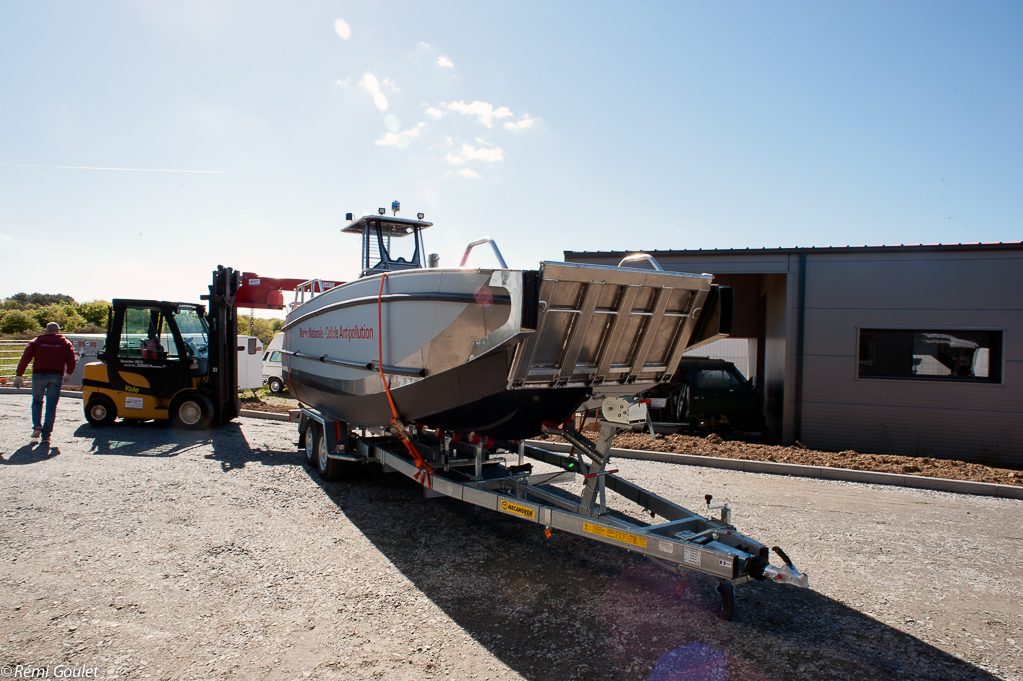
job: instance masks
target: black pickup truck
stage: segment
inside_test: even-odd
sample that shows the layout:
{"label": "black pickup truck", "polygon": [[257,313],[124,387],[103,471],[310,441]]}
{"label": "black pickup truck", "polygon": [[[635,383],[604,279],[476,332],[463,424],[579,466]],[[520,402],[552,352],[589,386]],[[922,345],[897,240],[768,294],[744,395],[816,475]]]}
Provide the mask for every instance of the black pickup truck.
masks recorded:
{"label": "black pickup truck", "polygon": [[731,362],[718,359],[686,357],[682,361],[671,381],[647,391],[642,397],[651,399],[650,414],[656,430],[667,431],[686,429],[718,431],[732,429],[740,431],[767,433],[761,398],[752,385],[752,380],[747,380]]}

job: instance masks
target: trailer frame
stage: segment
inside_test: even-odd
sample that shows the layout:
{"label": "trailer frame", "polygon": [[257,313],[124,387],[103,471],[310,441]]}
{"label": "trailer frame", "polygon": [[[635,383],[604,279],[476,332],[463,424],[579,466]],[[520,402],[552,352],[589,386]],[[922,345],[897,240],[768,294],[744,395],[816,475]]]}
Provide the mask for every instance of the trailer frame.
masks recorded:
{"label": "trailer frame", "polygon": [[[611,443],[617,431],[629,427],[628,407],[616,422],[607,420],[607,408],[595,441],[589,440],[570,423],[545,425],[544,432],[565,438],[574,447],[567,455],[526,442],[500,443],[472,434],[468,436],[408,426],[411,443],[432,470],[425,477],[394,429],[353,427],[305,405],[291,413],[291,420],[299,424],[299,447],[305,449],[307,459],[327,481],[342,478],[348,465],[379,463],[386,472],[396,472],[422,482],[426,497],[448,497],[543,526],[546,536],[558,530],[642,554],[679,573],[693,570],[718,578],[724,614],[729,620],[734,612],[734,585],[765,579],[807,588],[807,574],[799,572],[781,549],[773,547],[785,565],[778,567],[769,564],[770,547],[739,532],[732,523],[729,503],[711,507],[713,496],[705,495],[706,515],[702,515],[628,481],[609,468]],[[607,491],[617,494],[661,522],[646,522],[607,506]],[[557,467],[557,471],[534,473],[526,457]],[[575,481],[582,476],[583,487],[577,496],[555,485]],[[628,398],[614,398],[620,403],[634,403]],[[517,456],[517,464],[508,461]]]}

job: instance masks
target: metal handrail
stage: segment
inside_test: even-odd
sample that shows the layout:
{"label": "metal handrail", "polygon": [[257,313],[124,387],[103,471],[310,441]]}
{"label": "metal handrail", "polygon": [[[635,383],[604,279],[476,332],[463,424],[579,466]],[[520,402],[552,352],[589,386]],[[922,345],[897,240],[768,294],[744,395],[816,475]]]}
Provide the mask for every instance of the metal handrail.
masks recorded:
{"label": "metal handrail", "polygon": [[644,261],[649,262],[654,270],[661,271],[665,271],[653,257],[648,254],[642,253],[637,253],[623,258],[618,265],[618,267],[624,266],[626,262]]}
{"label": "metal handrail", "polygon": [[459,266],[464,267],[465,266],[471,251],[475,246],[481,245],[489,243],[493,249],[494,253],[497,258],[502,269],[508,269],[508,266],[501,253],[495,241],[488,237],[473,242],[468,245],[463,256]]}

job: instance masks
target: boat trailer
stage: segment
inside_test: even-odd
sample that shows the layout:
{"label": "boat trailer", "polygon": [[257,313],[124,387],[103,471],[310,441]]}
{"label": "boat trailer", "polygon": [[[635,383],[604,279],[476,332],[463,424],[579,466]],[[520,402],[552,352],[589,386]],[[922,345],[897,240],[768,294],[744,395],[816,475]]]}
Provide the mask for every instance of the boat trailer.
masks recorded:
{"label": "boat trailer", "polygon": [[[334,419],[306,406],[291,412],[291,420],[299,425],[299,447],[305,450],[307,460],[327,480],[337,480],[354,464],[380,463],[385,471],[402,473],[423,485],[426,497],[449,497],[542,525],[546,536],[559,530],[639,553],[678,573],[695,570],[718,578],[724,619],[734,616],[734,586],[754,580],[768,580],[804,588],[809,586],[807,574],[799,571],[781,548],[772,548],[784,564],[779,568],[769,563],[769,547],[739,532],[732,523],[729,503],[711,507],[713,496],[706,495],[706,516],[696,513],[621,478],[609,467],[611,444],[617,432],[648,420],[645,401],[632,397],[606,398],[601,405],[597,438],[593,442],[576,429],[573,422],[544,425],[546,434],[560,436],[573,446],[567,455],[525,442],[498,442],[473,434],[469,436],[396,423],[389,428],[362,429]],[[641,507],[654,522],[646,522],[608,508],[608,490]],[[577,496],[556,485],[575,481],[582,476],[582,492]],[[527,458],[548,464],[560,470],[535,473]]]}

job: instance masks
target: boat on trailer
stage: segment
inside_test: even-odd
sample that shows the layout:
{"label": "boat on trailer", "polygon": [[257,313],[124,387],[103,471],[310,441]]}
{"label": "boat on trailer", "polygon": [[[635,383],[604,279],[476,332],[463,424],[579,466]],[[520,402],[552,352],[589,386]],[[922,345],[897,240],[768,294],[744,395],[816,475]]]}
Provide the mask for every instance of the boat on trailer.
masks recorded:
{"label": "boat on trailer", "polygon": [[[470,244],[458,268],[427,267],[422,233],[433,223],[398,217],[396,202],[391,217],[383,210],[353,221],[341,231],[362,237],[360,277],[329,289],[315,280],[298,287],[285,327],[284,377],[296,398],[337,420],[359,427],[385,426],[395,419],[445,430],[515,440],[540,434],[543,422],[564,422],[590,397],[634,395],[671,378],[686,349],[726,335],[730,321],[730,290],[714,286],[711,275],[664,272],[647,255],[627,260],[618,267],[543,261],[536,270],[509,269],[495,243],[488,238]],[[497,268],[464,267],[472,247],[490,244],[499,263]],[[655,269],[634,266],[646,259]],[[401,239],[408,247],[398,256]]]}
{"label": "boat on trailer", "polygon": [[[705,495],[706,514],[696,513],[621,478],[609,467],[614,434],[649,421],[645,401],[634,395],[671,378],[685,350],[727,335],[731,320],[731,289],[715,287],[711,275],[664,272],[648,255],[629,256],[618,267],[542,262],[536,270],[510,270],[492,239],[470,243],[459,268],[423,267],[422,231],[432,223],[386,216],[383,210],[350,223],[343,231],[363,236],[360,278],[334,287],[314,279],[299,286],[286,324],[284,377],[303,405],[292,413],[306,459],[327,480],[338,480],[350,466],[373,464],[416,480],[429,498],[445,496],[542,525],[546,537],[559,530],[639,553],[679,573],[694,570],[718,578],[724,616],[730,620],[735,609],[734,585],[758,579],[805,588],[810,582],[779,547],[772,548],[784,564],[770,564],[771,548],[739,532],[731,522],[730,504],[711,506],[712,495]],[[593,442],[577,430],[570,416],[586,400],[599,401],[597,437]],[[490,243],[500,268],[464,268],[472,247]],[[567,439],[569,452],[522,441],[541,432]],[[614,510],[607,502],[609,491],[650,515],[642,519]],[[391,240],[410,237],[408,256],[395,257]],[[584,483],[579,495],[567,489],[581,475]],[[535,474],[527,456],[546,469]],[[654,270],[631,266],[645,260]]]}

